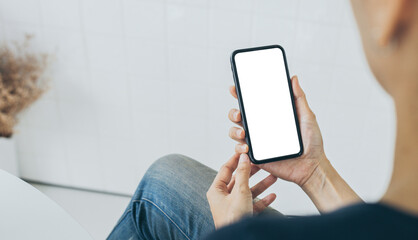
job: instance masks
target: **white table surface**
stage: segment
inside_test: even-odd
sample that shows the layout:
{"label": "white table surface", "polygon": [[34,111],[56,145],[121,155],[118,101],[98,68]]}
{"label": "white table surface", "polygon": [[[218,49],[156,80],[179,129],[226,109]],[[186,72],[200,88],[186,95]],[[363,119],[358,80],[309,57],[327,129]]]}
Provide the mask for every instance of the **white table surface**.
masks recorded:
{"label": "white table surface", "polygon": [[75,239],[79,240],[92,239],[88,232],[58,205],[35,188],[18,178],[0,169],[0,239],[6,239],[10,240],[21,239],[31,239],[38,240],[59,239],[63,240],[68,239],[74,240]]}

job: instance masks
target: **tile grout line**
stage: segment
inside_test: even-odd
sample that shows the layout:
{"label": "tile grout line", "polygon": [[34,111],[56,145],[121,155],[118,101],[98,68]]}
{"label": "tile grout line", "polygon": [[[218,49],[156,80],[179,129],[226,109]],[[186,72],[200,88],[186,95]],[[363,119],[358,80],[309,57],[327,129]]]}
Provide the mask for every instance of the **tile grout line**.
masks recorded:
{"label": "tile grout line", "polygon": [[86,192],[93,193],[102,194],[106,195],[122,197],[130,198],[133,196],[129,194],[128,194],[112,192],[107,191],[97,190],[89,188],[77,187],[66,185],[57,184],[41,181],[25,178],[20,178],[24,181],[32,185],[34,184],[39,185],[45,186],[58,188],[70,190]]}

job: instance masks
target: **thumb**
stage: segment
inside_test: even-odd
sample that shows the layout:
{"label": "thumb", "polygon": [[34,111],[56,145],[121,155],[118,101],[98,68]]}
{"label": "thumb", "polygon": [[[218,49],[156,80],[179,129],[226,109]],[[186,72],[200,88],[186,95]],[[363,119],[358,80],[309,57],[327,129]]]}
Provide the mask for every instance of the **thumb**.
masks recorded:
{"label": "thumb", "polygon": [[293,91],[295,102],[297,113],[300,120],[305,120],[316,117],[310,108],[307,101],[306,96],[299,83],[298,77],[296,75],[291,78],[291,79]]}
{"label": "thumb", "polygon": [[235,178],[236,184],[239,187],[247,187],[249,190],[249,181],[251,169],[251,166],[248,155],[246,154],[241,154],[240,156],[238,165]]}

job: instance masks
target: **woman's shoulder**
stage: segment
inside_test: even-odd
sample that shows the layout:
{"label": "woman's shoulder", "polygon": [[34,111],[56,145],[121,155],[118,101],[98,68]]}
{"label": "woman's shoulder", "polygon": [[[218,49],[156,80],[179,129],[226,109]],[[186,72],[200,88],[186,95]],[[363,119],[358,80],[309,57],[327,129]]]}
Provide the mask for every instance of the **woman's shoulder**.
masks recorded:
{"label": "woman's shoulder", "polygon": [[278,239],[305,239],[309,238],[334,239],[392,239],[390,238],[414,239],[418,239],[418,217],[409,214],[383,204],[377,203],[375,204],[358,204],[350,206],[325,214],[318,216],[292,217],[262,216],[249,218],[220,230],[212,235],[209,239],[227,239],[232,237],[236,239]]}
{"label": "woman's shoulder", "polygon": [[337,210],[328,214],[325,214],[325,216],[344,215],[353,215],[353,217],[357,217],[362,216],[374,218],[381,216],[389,216],[393,219],[395,218],[415,222],[413,221],[418,221],[418,216],[409,213],[387,204],[381,203],[374,203],[370,204],[366,203],[360,203],[352,205]]}

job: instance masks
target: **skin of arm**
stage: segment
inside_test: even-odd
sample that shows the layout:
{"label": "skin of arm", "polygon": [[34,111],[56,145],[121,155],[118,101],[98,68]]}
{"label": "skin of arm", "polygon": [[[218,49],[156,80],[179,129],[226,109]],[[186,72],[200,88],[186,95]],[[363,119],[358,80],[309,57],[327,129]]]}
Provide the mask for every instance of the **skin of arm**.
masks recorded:
{"label": "skin of arm", "polygon": [[[294,96],[296,109],[299,119],[303,144],[305,149],[303,155],[296,158],[280,161],[257,165],[262,169],[268,172],[275,177],[298,184],[307,194],[321,213],[330,211],[361,201],[359,197],[342,178],[333,167],[324,152],[322,137],[315,115],[310,108],[307,101],[306,96],[299,83],[297,76],[293,76],[291,80]],[[228,115],[230,120],[240,126],[231,128],[229,134],[231,138],[238,142],[235,148],[236,153],[248,153],[248,146],[245,141],[245,131],[242,129],[241,116],[239,109],[232,109]],[[237,98],[235,87],[231,87],[230,91],[233,97]]]}
{"label": "skin of arm", "polygon": [[303,190],[309,197],[317,208],[321,213],[327,212],[335,210],[344,206],[350,205],[362,201],[361,199],[353,190],[344,180],[333,167],[327,158],[325,157],[314,171],[310,177],[301,187]]}

